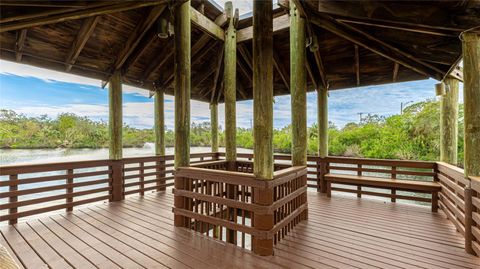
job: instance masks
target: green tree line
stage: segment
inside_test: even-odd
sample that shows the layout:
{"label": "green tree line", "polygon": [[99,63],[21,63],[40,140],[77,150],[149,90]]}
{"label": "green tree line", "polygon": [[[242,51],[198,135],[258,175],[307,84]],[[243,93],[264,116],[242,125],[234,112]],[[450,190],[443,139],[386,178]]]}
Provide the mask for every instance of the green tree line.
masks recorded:
{"label": "green tree line", "polygon": [[[386,117],[375,115],[370,115],[364,118],[358,123],[348,123],[342,128],[337,127],[331,122],[329,126],[329,155],[374,158],[397,159],[434,160],[439,159],[439,102],[431,100],[417,103],[406,108],[403,114]],[[56,119],[51,119],[46,116],[36,117],[28,117],[10,110],[0,110],[0,148],[97,148],[108,147],[108,123],[101,121],[96,121],[70,113],[60,114]],[[154,129],[138,129],[125,125],[123,131],[123,141],[124,147],[142,147],[145,143],[154,141]],[[210,125],[207,121],[203,123],[192,123],[191,130],[191,146],[209,146],[211,140]],[[275,152],[290,153],[291,145],[291,127],[287,126],[280,129],[275,129],[273,141]],[[245,128],[237,128],[237,147],[252,149],[254,144],[252,130]],[[318,147],[317,125],[315,124],[308,128],[308,154],[316,154]],[[460,104],[459,121],[459,133],[458,156],[459,164],[463,164],[463,106]],[[166,130],[166,146],[171,147],[174,143],[174,134],[172,130]],[[219,144],[224,146],[224,133],[220,131]]]}

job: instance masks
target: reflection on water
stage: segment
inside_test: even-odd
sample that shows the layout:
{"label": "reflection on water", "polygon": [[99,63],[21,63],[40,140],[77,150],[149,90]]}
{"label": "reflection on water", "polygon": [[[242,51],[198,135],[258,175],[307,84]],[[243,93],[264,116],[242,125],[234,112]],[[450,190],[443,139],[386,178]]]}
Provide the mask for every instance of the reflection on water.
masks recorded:
{"label": "reflection on water", "polygon": [[[109,153],[108,148],[104,148],[100,149],[0,149],[0,165],[34,164],[43,163],[65,162],[74,161],[82,161],[91,160],[108,159]],[[129,157],[154,156],[154,143],[147,143],[141,148],[123,148],[123,157]],[[191,147],[191,153],[202,153],[211,151],[211,147]],[[252,150],[240,148],[236,150],[240,153],[251,153]],[[170,147],[166,149],[166,155],[174,154],[174,147]],[[224,148],[220,148],[220,151],[224,151]]]}

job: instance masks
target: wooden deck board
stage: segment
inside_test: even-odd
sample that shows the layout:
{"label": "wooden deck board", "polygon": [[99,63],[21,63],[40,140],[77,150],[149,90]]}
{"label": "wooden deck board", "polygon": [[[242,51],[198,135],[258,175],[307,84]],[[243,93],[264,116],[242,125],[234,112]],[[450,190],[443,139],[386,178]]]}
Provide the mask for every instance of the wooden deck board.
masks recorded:
{"label": "wooden deck board", "polygon": [[192,231],[174,227],[172,211],[173,195],[167,192],[149,193],[144,197],[132,196],[121,202],[94,205],[65,213],[2,227],[0,241],[24,268],[120,268],[290,268],[476,268],[480,268],[480,259],[465,253],[463,249],[463,239],[442,213],[431,213],[429,207],[425,207],[337,196],[330,199],[324,195],[313,192],[309,192],[309,219],[296,227],[293,232],[278,244],[273,257],[260,257],[234,246],[199,235]]}

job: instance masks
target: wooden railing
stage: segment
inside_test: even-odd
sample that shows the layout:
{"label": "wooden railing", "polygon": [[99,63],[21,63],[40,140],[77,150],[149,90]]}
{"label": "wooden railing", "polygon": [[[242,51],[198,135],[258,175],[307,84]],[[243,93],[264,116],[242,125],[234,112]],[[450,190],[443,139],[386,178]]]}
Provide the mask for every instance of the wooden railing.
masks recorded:
{"label": "wooden railing", "polygon": [[[431,181],[435,181],[435,163],[431,162],[396,160],[365,159],[357,158],[334,157],[325,157],[326,167],[326,172],[332,174],[341,174],[400,180]],[[377,196],[390,198],[391,202],[396,202],[397,199],[410,200],[431,203],[432,199],[431,195],[412,190],[408,191],[399,191],[394,188],[389,188],[389,193],[382,191],[385,187],[363,189],[358,185],[353,188],[349,188],[343,185],[337,185],[331,189],[335,191],[352,193],[356,194],[359,199],[363,195]]]}
{"label": "wooden railing", "polygon": [[467,188],[465,193],[466,199],[466,224],[467,222],[466,231],[466,248],[467,252],[480,256],[480,177],[470,177],[471,183],[471,188]]}
{"label": "wooden railing", "polygon": [[[270,181],[257,180],[251,172],[252,162],[237,162],[236,168],[238,171],[225,171],[229,164],[224,161],[201,165],[205,168],[193,167],[184,167],[178,169],[175,175],[174,203],[175,225],[181,227],[186,227],[211,237],[249,249],[260,255],[273,255],[273,245],[279,241],[299,222],[307,218],[306,179],[307,171],[306,167],[291,167],[274,172],[274,179]],[[214,169],[220,167],[219,171]]]}
{"label": "wooden railing", "polygon": [[[125,158],[121,160],[106,160],[71,162],[28,165],[6,166],[0,167],[0,222],[7,221],[11,224],[15,224],[21,218],[53,211],[64,209],[71,211],[73,207],[106,200],[115,201],[123,199],[125,195],[138,194],[142,195],[148,191],[155,190],[160,191],[169,186],[173,186],[173,155],[158,156],[131,158]],[[215,160],[217,159],[217,153],[202,153],[198,154],[191,154],[192,163]]]}
{"label": "wooden railing", "polygon": [[464,235],[465,235],[465,222],[466,202],[465,191],[469,184],[467,179],[465,177],[463,169],[457,167],[443,162],[437,162],[437,177],[442,186],[442,190],[439,195],[439,206],[456,227],[457,231]]}

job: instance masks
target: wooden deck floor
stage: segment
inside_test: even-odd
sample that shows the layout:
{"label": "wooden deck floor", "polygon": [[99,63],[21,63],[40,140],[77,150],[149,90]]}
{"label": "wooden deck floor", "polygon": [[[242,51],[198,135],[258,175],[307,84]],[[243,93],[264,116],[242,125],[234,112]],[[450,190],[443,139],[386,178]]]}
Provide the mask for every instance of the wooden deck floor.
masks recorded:
{"label": "wooden deck floor", "polygon": [[480,260],[465,253],[462,248],[464,242],[452,225],[441,213],[433,214],[428,207],[422,207],[343,197],[327,198],[323,195],[312,192],[309,196],[309,220],[299,225],[294,232],[277,246],[273,257],[259,257],[239,248],[206,238],[184,229],[173,227],[173,216],[171,209],[173,197],[171,193],[151,193],[142,198],[133,196],[121,202],[96,205],[66,213],[28,221],[12,226],[2,227],[0,241],[25,268],[226,268],[450,268],[480,268]]}

